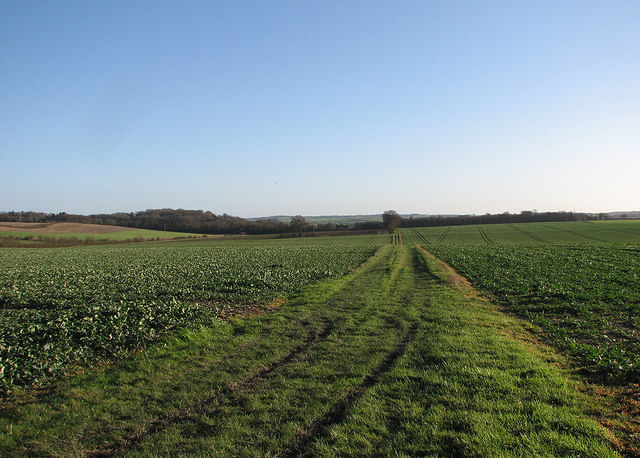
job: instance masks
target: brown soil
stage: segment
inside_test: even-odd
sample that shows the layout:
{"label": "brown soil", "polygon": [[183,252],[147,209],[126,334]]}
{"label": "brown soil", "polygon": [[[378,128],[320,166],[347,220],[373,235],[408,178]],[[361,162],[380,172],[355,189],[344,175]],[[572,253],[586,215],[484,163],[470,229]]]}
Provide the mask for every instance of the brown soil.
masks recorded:
{"label": "brown soil", "polygon": [[250,318],[265,315],[277,309],[286,303],[287,299],[277,299],[274,301],[265,305],[246,305],[230,309],[221,313],[220,318],[227,320],[234,318]]}
{"label": "brown soil", "polygon": [[635,458],[640,457],[640,384],[630,384],[626,386],[615,386],[613,387],[594,384],[587,386],[585,391],[589,394],[600,398],[608,406],[608,410],[600,413],[599,420],[601,424],[613,431],[620,443],[621,452],[623,456]]}
{"label": "brown soil", "polygon": [[134,228],[106,225],[75,223],[29,223],[7,222],[0,222],[0,231],[32,232],[46,234],[72,233],[95,234],[102,234],[121,231],[126,231],[133,230]]}

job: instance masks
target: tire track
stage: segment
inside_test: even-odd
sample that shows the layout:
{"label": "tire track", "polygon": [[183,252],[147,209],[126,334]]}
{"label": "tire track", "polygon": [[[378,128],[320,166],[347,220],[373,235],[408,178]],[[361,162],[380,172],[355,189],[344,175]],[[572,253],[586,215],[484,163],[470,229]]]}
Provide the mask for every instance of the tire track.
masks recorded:
{"label": "tire track", "polygon": [[550,241],[549,241],[530,233],[531,232],[525,231],[525,230],[513,225],[509,225],[509,227],[515,230],[532,239],[542,243],[554,243]]}
{"label": "tire track", "polygon": [[560,227],[558,228],[547,225],[542,225],[545,227],[563,232],[565,232],[572,235],[594,241],[601,242],[609,242],[609,240],[602,239],[597,237],[585,234],[580,233],[572,230]]}
{"label": "tire track", "polygon": [[205,412],[216,403],[232,396],[238,392],[251,387],[279,369],[294,361],[316,343],[326,338],[333,329],[333,323],[325,321],[320,329],[311,329],[303,341],[277,360],[272,361],[244,379],[235,382],[203,399],[179,409],[167,412],[149,423],[142,429],[133,434],[111,443],[98,450],[88,452],[87,456],[100,457],[107,457],[122,453],[135,447],[147,438],[163,431],[173,425],[187,421],[194,416]]}
{"label": "tire track", "polygon": [[[124,453],[137,447],[145,440],[164,431],[172,426],[189,421],[198,415],[208,413],[218,405],[222,404],[226,401],[233,401],[233,397],[267,379],[269,375],[305,357],[309,348],[323,340],[331,334],[335,327],[335,318],[327,317],[322,310],[307,311],[304,315],[296,319],[296,326],[309,329],[306,337],[283,356],[276,360],[272,361],[240,380],[234,382],[214,392],[205,398],[191,403],[183,407],[162,413],[145,424],[138,430],[119,439],[104,443],[99,449],[85,450],[83,454],[89,456],[112,456]],[[323,300],[327,303],[332,303],[344,293],[345,289],[357,282],[360,277],[354,275],[340,290],[333,292]],[[250,340],[246,345],[253,343],[263,337],[268,337],[268,330]],[[312,324],[312,319],[321,324]]]}
{"label": "tire track", "polygon": [[[352,334],[359,329],[369,329],[365,322],[383,320],[387,326],[403,329],[397,336],[394,344],[390,342],[377,354],[384,359],[372,369],[363,369],[362,382],[325,403],[327,411],[311,425],[306,434],[296,437],[289,447],[294,456],[311,445],[314,439],[321,436],[333,424],[342,420],[367,390],[378,383],[380,376],[389,371],[398,358],[404,354],[408,345],[414,340],[417,328],[417,322],[400,318],[396,313],[384,314],[378,310],[379,302],[368,299],[363,302],[353,298],[353,291],[365,291],[373,285],[387,298],[393,302],[408,303],[413,289],[398,288],[399,278],[392,267],[406,263],[388,254],[365,270],[365,275],[355,277],[348,288],[342,288],[321,301],[325,306],[296,320],[306,331],[306,335],[284,355],[264,365],[243,378],[218,389],[205,398],[196,401],[186,406],[163,413],[141,426],[138,430],[116,440],[106,441],[93,450],[83,452],[90,456],[113,456],[141,450],[151,441],[164,432],[196,420],[202,416],[221,418],[230,415],[229,411],[242,410],[244,401],[267,387],[278,389],[274,384],[279,376],[315,355],[323,346],[323,341],[331,335]],[[354,312],[360,318],[347,323],[340,317]],[[401,248],[396,255],[409,249]],[[391,309],[399,313],[401,309]]]}
{"label": "tire track", "polygon": [[418,242],[422,243],[426,245],[431,244],[431,243],[426,236],[416,229],[414,228],[412,228],[412,230],[415,236],[418,240]]}
{"label": "tire track", "polygon": [[285,450],[275,456],[287,458],[306,456],[312,456],[311,447],[314,441],[327,436],[332,425],[339,423],[346,417],[351,409],[366,392],[378,383],[381,376],[390,371],[396,361],[405,353],[408,346],[415,338],[417,331],[417,325],[415,321],[393,349],[374,370],[367,374],[361,382],[350,390],[336,403],[309,426],[305,432],[297,436]]}
{"label": "tire track", "polygon": [[636,236],[640,235],[637,230],[630,229],[617,227],[607,227],[602,230],[604,230],[619,233],[623,233],[627,235],[631,234],[632,235]]}
{"label": "tire track", "polygon": [[442,243],[448,235],[452,228],[452,226],[448,226],[446,230],[442,233],[438,241],[440,243]]}
{"label": "tire track", "polygon": [[493,243],[486,233],[484,229],[479,225],[477,226],[476,226],[482,237],[486,244],[491,244]]}

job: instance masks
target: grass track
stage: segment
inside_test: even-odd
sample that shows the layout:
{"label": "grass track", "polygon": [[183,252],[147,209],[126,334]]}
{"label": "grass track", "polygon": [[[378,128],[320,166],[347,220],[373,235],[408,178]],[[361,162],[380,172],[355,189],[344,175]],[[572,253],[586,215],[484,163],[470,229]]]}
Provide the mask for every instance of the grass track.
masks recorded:
{"label": "grass track", "polygon": [[5,455],[132,455],[215,454],[225,456],[373,455],[502,456],[537,455],[616,456],[609,434],[586,416],[585,399],[549,361],[559,362],[554,355],[534,349],[521,339],[525,334],[519,321],[497,312],[492,305],[457,289],[434,261],[415,248],[404,245],[387,245],[358,270],[343,278],[317,284],[272,314],[252,319],[237,319],[209,328],[187,332],[161,346],[112,366],[62,381],[52,393],[3,409],[0,419],[0,454]]}

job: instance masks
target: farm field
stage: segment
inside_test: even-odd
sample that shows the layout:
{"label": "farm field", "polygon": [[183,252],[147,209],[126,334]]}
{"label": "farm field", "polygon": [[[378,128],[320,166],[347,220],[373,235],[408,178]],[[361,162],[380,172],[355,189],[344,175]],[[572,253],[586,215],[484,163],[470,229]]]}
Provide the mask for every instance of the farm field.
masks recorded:
{"label": "farm field", "polygon": [[181,247],[210,247],[214,246],[218,247],[257,246],[328,246],[375,245],[379,246],[383,244],[388,243],[391,239],[391,235],[385,233],[375,234],[353,235],[326,236],[317,234],[319,235],[299,237],[282,237],[278,236],[270,237],[248,236],[226,236],[206,239],[198,238],[186,240],[173,240],[163,241],[162,244],[146,244],[149,248],[158,247],[172,246]]}
{"label": "farm field", "polygon": [[104,225],[73,223],[16,223],[0,222],[0,239],[20,239],[35,246],[44,243],[48,240],[62,239],[76,239],[80,241],[107,241],[118,242],[136,240],[168,239],[182,237],[198,237],[198,234],[164,231],[159,231]]}
{"label": "farm field", "polygon": [[615,400],[616,408],[627,419],[619,434],[637,453],[640,448],[640,306],[640,221],[600,221],[585,223],[537,223],[406,229],[400,230],[406,243],[416,243],[448,263],[488,297],[509,313],[522,317],[534,324],[536,332],[544,341],[569,356],[581,377],[596,383],[597,389],[609,393],[605,396]]}
{"label": "farm field", "polygon": [[444,243],[449,244],[561,244],[626,243],[640,243],[640,221],[634,220],[627,221],[602,221],[497,224],[430,227],[411,229],[405,229],[401,231],[404,237],[423,237],[419,242],[427,245]]}
{"label": "farm field", "polygon": [[266,315],[214,322],[209,326],[184,331],[160,345],[107,367],[66,378],[34,402],[18,401],[6,406],[0,421],[0,450],[5,454],[56,455],[161,455],[214,453],[227,456],[388,455],[490,456],[557,455],[617,456],[613,436],[588,415],[594,407],[553,363],[559,358],[542,346],[534,348],[519,336],[526,334],[519,321],[498,312],[491,304],[468,296],[468,292],[451,286],[435,261],[419,250],[405,245],[386,245],[358,269],[342,277],[320,281],[306,287],[287,304]]}
{"label": "farm field", "polygon": [[611,381],[640,382],[640,289],[637,284],[640,271],[640,250],[626,245],[588,245],[584,246],[478,245],[439,245],[429,247],[431,252],[453,266],[476,286],[509,310],[532,321],[542,329],[548,341],[577,359],[586,370]]}
{"label": "farm field", "polygon": [[[0,249],[0,304],[3,314],[1,349],[5,398],[0,414],[0,455],[159,455],[216,453],[224,456],[379,455],[484,456],[612,456],[639,453],[632,402],[624,413],[590,388],[595,376],[602,385],[623,387],[631,396],[637,392],[637,281],[640,225],[629,222],[602,222],[462,226],[400,230],[397,234],[260,240],[231,238],[59,249]],[[504,313],[421,247],[454,266],[508,313]]]}
{"label": "farm field", "polygon": [[629,221],[590,223],[544,223],[540,224],[471,226],[444,228],[434,231],[430,228],[403,230],[405,240],[419,244],[454,267],[474,285],[511,311],[530,320],[542,329],[548,341],[577,359],[584,368],[610,381],[640,382],[640,289],[639,285],[640,265],[640,223]]}
{"label": "farm field", "polygon": [[144,246],[92,247],[35,250],[15,249],[0,250],[0,306],[3,311],[0,321],[0,389],[7,390],[14,386],[25,386],[61,372],[73,364],[88,364],[154,341],[168,332],[189,325],[206,322],[236,305],[264,305],[294,292],[304,285],[328,277],[340,276],[366,260],[381,243],[370,245],[375,239],[364,237],[359,244],[323,246],[277,246],[177,247],[158,245],[153,250]]}

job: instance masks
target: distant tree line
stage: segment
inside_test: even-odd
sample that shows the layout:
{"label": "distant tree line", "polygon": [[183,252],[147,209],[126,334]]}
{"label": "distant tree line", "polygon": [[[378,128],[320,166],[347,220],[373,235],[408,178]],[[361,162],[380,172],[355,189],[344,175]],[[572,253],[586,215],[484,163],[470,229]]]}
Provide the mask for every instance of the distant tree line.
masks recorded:
{"label": "distant tree line", "polygon": [[518,214],[507,213],[497,214],[440,216],[439,215],[415,217],[411,216],[407,218],[401,216],[399,221],[397,220],[398,216],[394,210],[385,211],[386,217],[382,222],[369,222],[355,223],[353,228],[362,230],[367,229],[388,229],[396,227],[425,227],[482,224],[516,223],[527,222],[548,222],[571,221],[584,221],[602,219],[607,219],[606,214],[602,214],[596,215],[592,214],[569,212],[545,212],[523,211]]}
{"label": "distant tree line", "polygon": [[303,232],[347,230],[351,229],[346,225],[329,223],[309,224],[296,219],[290,223],[283,222],[273,219],[248,220],[226,214],[218,215],[209,211],[176,209],[151,209],[143,211],[124,213],[80,215],[63,212],[59,213],[25,212],[0,212],[0,222],[7,222],[52,223],[64,222],[111,225],[155,230],[207,234],[285,234],[293,231],[299,234]]}
{"label": "distant tree line", "polygon": [[289,231],[289,224],[269,219],[254,221],[226,214],[218,215],[209,211],[176,209],[151,209],[143,211],[124,213],[81,215],[65,213],[12,212],[0,213],[0,221],[11,222],[26,222],[41,223],[66,222],[111,225],[154,230],[210,234],[238,234],[242,233],[255,234],[280,233]]}
{"label": "distant tree line", "polygon": [[500,214],[468,215],[444,216],[410,217],[402,220],[401,227],[424,227],[441,226],[460,225],[514,223],[537,222],[583,221],[598,219],[598,216],[590,214],[569,212],[545,212],[523,211],[518,214],[512,214],[507,212]]}
{"label": "distant tree line", "polygon": [[151,209],[142,211],[125,213],[82,215],[63,213],[21,212],[0,212],[0,222],[22,222],[39,223],[68,222],[112,225],[153,230],[208,234],[279,234],[296,233],[300,235],[307,232],[355,230],[360,231],[373,231],[389,229],[390,220],[394,227],[423,227],[456,225],[528,222],[583,221],[604,218],[604,215],[598,215],[569,212],[547,212],[523,211],[517,215],[509,213],[477,215],[402,217],[392,210],[385,212],[387,218],[378,222],[361,222],[350,225],[329,223],[311,224],[299,215],[293,218],[289,223],[271,219],[248,220],[226,214],[218,215],[209,211],[176,209]]}

